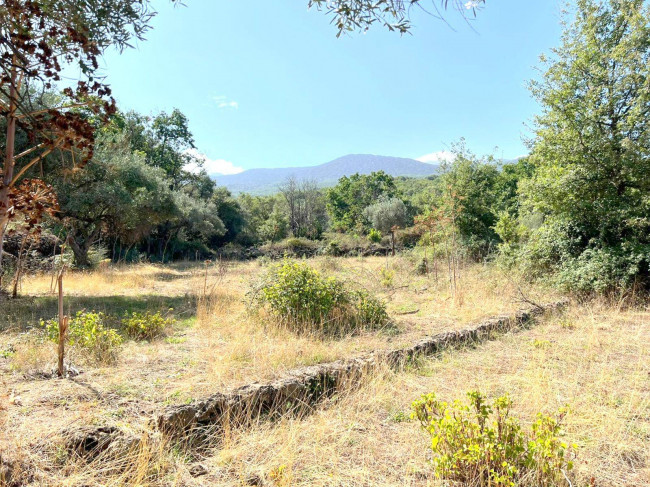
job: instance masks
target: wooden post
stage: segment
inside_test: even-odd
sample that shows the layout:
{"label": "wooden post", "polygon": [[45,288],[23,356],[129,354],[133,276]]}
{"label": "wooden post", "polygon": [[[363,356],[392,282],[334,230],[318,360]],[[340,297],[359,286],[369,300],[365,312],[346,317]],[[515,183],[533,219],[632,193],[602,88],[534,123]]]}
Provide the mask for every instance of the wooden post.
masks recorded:
{"label": "wooden post", "polygon": [[68,317],[64,316],[63,299],[63,279],[64,267],[62,267],[57,279],[58,281],[58,302],[59,324],[58,353],[58,377],[64,377],[64,365],[65,345],[65,341],[68,325]]}

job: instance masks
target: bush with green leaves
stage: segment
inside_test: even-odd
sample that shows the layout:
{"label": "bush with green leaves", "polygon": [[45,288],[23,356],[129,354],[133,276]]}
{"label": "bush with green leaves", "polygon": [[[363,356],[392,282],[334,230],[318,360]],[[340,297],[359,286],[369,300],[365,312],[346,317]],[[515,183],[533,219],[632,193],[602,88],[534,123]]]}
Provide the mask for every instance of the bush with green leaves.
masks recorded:
{"label": "bush with green leaves", "polygon": [[[123,341],[122,337],[114,330],[105,325],[106,316],[102,313],[80,311],[68,322],[68,331],[66,335],[66,343],[74,349],[84,352],[92,362],[103,363],[112,363],[116,361],[119,348]],[[48,339],[54,342],[59,342],[59,325],[57,319],[40,322],[45,329]]]}
{"label": "bush with green leaves", "polygon": [[523,485],[538,486],[561,486],[570,485],[568,478],[573,465],[568,457],[575,451],[576,445],[568,446],[562,439],[561,423],[567,411],[561,409],[557,417],[538,414],[529,431],[523,430],[518,420],[510,416],[511,401],[507,395],[497,398],[491,403],[479,392],[468,392],[469,404],[458,400],[450,404],[440,400],[432,393],[424,395],[412,404],[413,416],[431,436],[431,444],[435,473],[439,478],[477,487],[507,487]]}
{"label": "bush with green leaves", "polygon": [[383,303],[363,290],[351,289],[341,281],[331,277],[324,277],[316,270],[306,264],[285,259],[284,261],[270,268],[257,287],[254,295],[259,307],[266,307],[274,318],[283,326],[297,332],[315,332],[327,335],[339,335],[366,329],[374,329],[382,327],[390,322]]}
{"label": "bush with green leaves", "polygon": [[133,312],[131,315],[127,315],[122,321],[122,327],[126,335],[137,340],[149,340],[163,335],[165,328],[174,324],[175,320],[171,318],[166,318],[157,311],[155,314],[148,311],[144,313]]}
{"label": "bush with green leaves", "polygon": [[650,91],[648,87],[650,80],[650,29],[648,25],[650,6],[647,2],[632,0],[577,0],[564,19],[565,29],[559,46],[542,59],[541,76],[530,84],[532,94],[541,104],[544,110],[535,119],[534,134],[529,162],[534,170],[530,178],[522,180],[519,186],[521,214],[537,216],[541,225],[530,227],[531,237],[523,243],[522,261],[537,274],[553,272],[562,288],[583,293],[624,292],[633,287],[650,288],[650,160]]}
{"label": "bush with green leaves", "polygon": [[373,228],[372,230],[371,228],[368,234],[368,240],[373,243],[380,243],[382,239],[382,235],[381,232]]}

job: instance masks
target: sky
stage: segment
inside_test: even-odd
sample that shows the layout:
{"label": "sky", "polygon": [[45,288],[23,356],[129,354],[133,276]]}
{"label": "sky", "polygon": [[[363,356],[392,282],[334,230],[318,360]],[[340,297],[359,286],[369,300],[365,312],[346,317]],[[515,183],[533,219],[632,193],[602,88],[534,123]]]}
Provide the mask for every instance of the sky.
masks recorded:
{"label": "sky", "polygon": [[178,108],[188,116],[198,153],[205,156],[206,168],[213,174],[228,174],[251,168],[317,165],[353,152],[416,158],[430,163],[445,155],[453,143],[464,137],[468,148],[478,154],[491,154],[508,159],[526,154],[525,137],[530,134],[531,119],[540,109],[527,90],[527,81],[537,75],[538,56],[559,43],[561,1],[488,0],[469,27],[453,9],[446,14],[449,23],[415,12],[413,34],[401,36],[376,26],[367,33],[355,33],[336,38],[336,29],[325,14],[306,7],[309,0],[184,0],[185,6],[174,7],[167,0],[153,0],[157,12],[146,40],[121,53],[112,50],[104,56],[102,69],[121,109],[153,114]]}

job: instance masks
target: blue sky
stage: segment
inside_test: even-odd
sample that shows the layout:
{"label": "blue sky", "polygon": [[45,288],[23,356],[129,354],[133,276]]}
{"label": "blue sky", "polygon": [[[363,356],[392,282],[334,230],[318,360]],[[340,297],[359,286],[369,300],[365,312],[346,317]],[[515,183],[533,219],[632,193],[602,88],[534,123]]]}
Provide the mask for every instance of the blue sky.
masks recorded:
{"label": "blue sky", "polygon": [[158,11],[146,40],[121,54],[112,51],[104,57],[104,72],[120,107],[149,114],[178,108],[188,116],[198,150],[205,155],[211,172],[234,172],[243,168],[300,166],[319,164],[349,153],[368,153],[415,158],[445,150],[462,136],[475,153],[493,153],[508,159],[527,152],[522,137],[528,133],[526,125],[539,108],[526,89],[526,81],[535,75],[538,56],[559,42],[560,1],[490,0],[469,28],[453,10],[446,15],[455,29],[427,15],[415,15],[413,34],[401,37],[377,27],[369,32],[335,38],[336,31],[324,14],[307,8],[307,0],[185,0],[186,7],[173,7],[165,0],[154,2]]}

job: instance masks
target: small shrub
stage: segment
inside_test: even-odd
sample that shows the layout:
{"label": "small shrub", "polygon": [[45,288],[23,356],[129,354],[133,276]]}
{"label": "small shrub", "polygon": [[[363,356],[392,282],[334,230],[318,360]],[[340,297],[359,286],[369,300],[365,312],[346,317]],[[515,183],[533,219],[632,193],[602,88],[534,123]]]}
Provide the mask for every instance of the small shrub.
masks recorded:
{"label": "small shrub", "polygon": [[368,240],[373,243],[380,243],[382,239],[382,233],[375,229],[371,229],[369,233],[368,234]]}
{"label": "small shrub", "polygon": [[342,252],[338,242],[336,241],[330,241],[325,247],[323,250],[323,253],[328,256],[336,257],[341,255]]}
{"label": "small shrub", "polygon": [[383,325],[389,322],[389,318],[384,303],[376,298],[372,297],[366,290],[355,290],[350,292],[352,299],[352,303],[356,310],[356,322],[364,328],[372,328],[378,325]]}
{"label": "small shrub", "polygon": [[422,258],[419,262],[416,267],[416,274],[419,275],[427,275],[429,270],[428,261],[426,258]]}
{"label": "small shrub", "polygon": [[380,281],[382,286],[385,287],[389,288],[393,286],[395,273],[394,271],[385,267],[382,267],[380,271],[380,275],[381,279]]}
{"label": "small shrub", "polygon": [[422,230],[416,227],[407,227],[407,228],[400,230],[397,235],[398,242],[401,247],[409,249],[415,248],[420,240],[422,236]]}
{"label": "small shrub", "polygon": [[[88,354],[92,361],[100,363],[112,363],[116,360],[119,347],[123,341],[122,337],[114,330],[104,326],[106,316],[102,313],[88,312],[79,311],[69,322],[67,337],[67,344],[74,348],[82,350]],[[58,320],[53,319],[40,324],[44,326],[47,337],[52,341],[58,342],[59,336]]]}
{"label": "small shrub", "polygon": [[143,313],[134,312],[129,316],[127,315],[122,321],[122,327],[127,336],[134,339],[149,340],[162,335],[166,327],[174,324],[175,320],[163,317],[158,311],[154,314],[149,312]]}
{"label": "small shrub", "polygon": [[286,256],[307,257],[315,256],[319,248],[319,243],[305,238],[299,238],[291,237],[279,242],[268,243],[260,247],[260,252],[265,255],[273,259],[278,259]]}
{"label": "small shrub", "polygon": [[282,263],[270,268],[268,273],[263,277],[254,296],[259,307],[267,306],[276,319],[283,325],[295,331],[315,331],[330,335],[335,335],[367,328],[377,328],[387,324],[389,320],[382,302],[370,296],[366,291],[348,289],[344,283],[332,277],[324,277],[317,271],[306,264],[295,262],[285,259]]}
{"label": "small shrub", "polygon": [[560,439],[562,435],[561,422],[565,414],[562,409],[556,419],[539,413],[529,432],[523,431],[518,421],[510,416],[511,400],[506,396],[497,398],[491,405],[480,392],[468,392],[469,405],[457,400],[451,404],[438,400],[433,392],[412,403],[412,418],[419,420],[422,426],[431,436],[431,448],[434,454],[433,463],[436,474],[439,478],[458,482],[464,485],[502,487],[520,485],[548,486],[569,485],[566,474],[573,466],[567,455],[575,446],[569,447]]}

